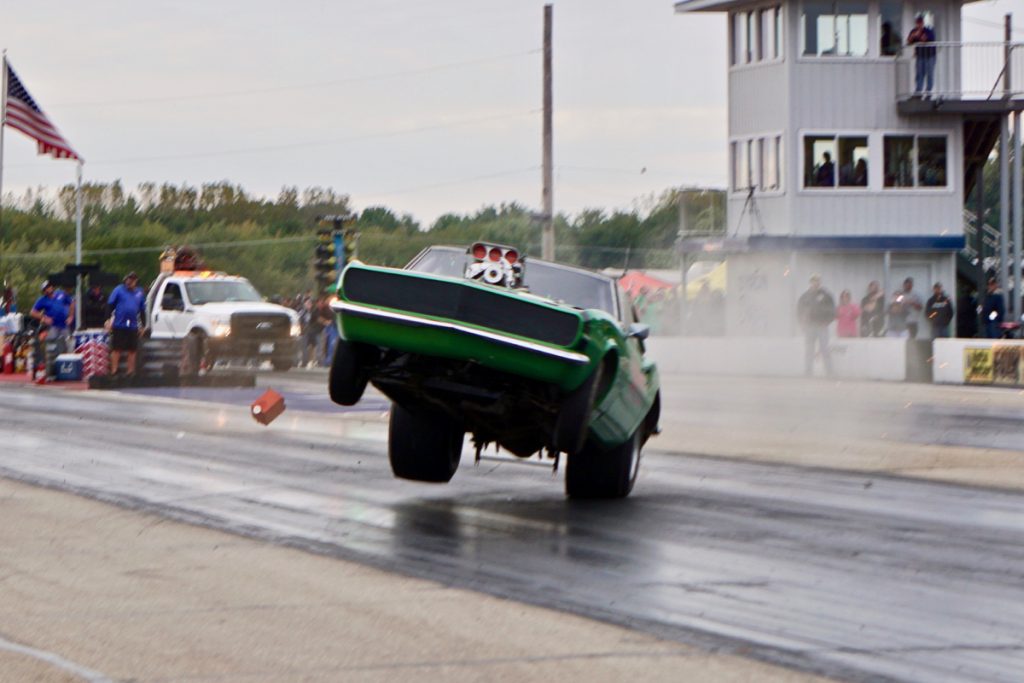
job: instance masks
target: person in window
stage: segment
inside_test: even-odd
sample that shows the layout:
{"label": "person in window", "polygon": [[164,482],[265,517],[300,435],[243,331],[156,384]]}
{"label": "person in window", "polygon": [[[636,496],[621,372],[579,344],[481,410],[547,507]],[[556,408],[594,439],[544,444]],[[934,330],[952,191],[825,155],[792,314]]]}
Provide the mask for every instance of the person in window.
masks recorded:
{"label": "person in window", "polygon": [[867,186],[868,173],[866,160],[863,157],[856,162],[854,167],[851,184],[854,186],[863,187]]}
{"label": "person in window", "polygon": [[908,36],[907,45],[915,45],[915,94],[920,95],[930,92],[933,88],[934,72],[936,57],[936,49],[933,44],[936,39],[934,31],[925,25],[923,15],[918,15],[915,20],[915,25]]}
{"label": "person in window", "polygon": [[815,172],[815,185],[821,187],[830,187],[834,186],[834,164],[831,159],[831,154],[827,151],[823,153],[823,161],[817,168]]}
{"label": "person in window", "polygon": [[896,31],[894,30],[891,22],[887,21],[881,25],[880,53],[884,56],[893,56],[898,54],[900,50],[900,39]]}

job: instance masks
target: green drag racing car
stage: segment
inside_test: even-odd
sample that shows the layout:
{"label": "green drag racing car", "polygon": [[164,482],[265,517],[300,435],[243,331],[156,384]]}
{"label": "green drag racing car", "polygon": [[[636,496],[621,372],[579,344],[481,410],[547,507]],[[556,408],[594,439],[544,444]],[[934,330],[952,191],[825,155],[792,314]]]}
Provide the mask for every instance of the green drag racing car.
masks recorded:
{"label": "green drag racing car", "polygon": [[557,468],[560,453],[566,456],[565,490],[570,498],[621,498],[631,493],[638,471],[642,446],[658,429],[660,406],[659,381],[655,365],[643,356],[648,327],[638,323],[631,305],[614,278],[596,272],[520,256],[517,249],[478,242],[467,249],[438,246],[426,248],[402,270],[352,263],[343,271],[337,297],[331,304],[340,333],[330,372],[329,389],[332,400],[341,405],[355,405],[370,382],[393,401],[389,430],[389,460],[395,477],[430,482],[449,482],[459,465],[465,434],[471,434],[479,459],[482,449],[493,442],[518,457],[547,454]]}

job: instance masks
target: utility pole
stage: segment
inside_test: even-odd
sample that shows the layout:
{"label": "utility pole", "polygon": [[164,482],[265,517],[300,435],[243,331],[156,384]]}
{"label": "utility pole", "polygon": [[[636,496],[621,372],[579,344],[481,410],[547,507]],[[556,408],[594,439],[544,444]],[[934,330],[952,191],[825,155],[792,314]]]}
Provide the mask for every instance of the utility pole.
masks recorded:
{"label": "utility pole", "polygon": [[542,209],[544,216],[542,239],[542,259],[554,261],[555,255],[552,156],[552,5],[547,3],[544,7],[543,84],[543,170]]}
{"label": "utility pole", "polygon": [[[1003,292],[1009,292],[1010,262],[1010,209],[1011,205],[1009,164],[1010,166],[1009,114],[1005,114],[1000,117],[1000,146],[999,151],[1000,171],[1000,219],[999,224],[1000,238],[999,242],[1000,250],[999,256],[1000,260],[999,281]],[[1004,98],[1009,98],[1011,85],[1009,79],[1012,32],[1011,15],[1006,13],[1004,31]],[[982,255],[980,250],[978,254],[979,260]],[[984,286],[983,282],[979,285]]]}

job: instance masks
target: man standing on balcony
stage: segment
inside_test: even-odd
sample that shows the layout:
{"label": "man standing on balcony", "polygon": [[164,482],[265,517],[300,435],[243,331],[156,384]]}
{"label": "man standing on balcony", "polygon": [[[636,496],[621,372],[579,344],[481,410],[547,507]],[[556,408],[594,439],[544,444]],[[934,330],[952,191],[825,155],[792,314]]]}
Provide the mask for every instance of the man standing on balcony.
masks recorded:
{"label": "man standing on balcony", "polygon": [[919,14],[915,20],[915,25],[908,37],[907,41],[908,45],[918,44],[915,48],[915,93],[919,95],[930,92],[933,88],[934,82],[934,72],[936,57],[936,48],[933,43],[936,39],[934,31],[925,25],[923,15]]}

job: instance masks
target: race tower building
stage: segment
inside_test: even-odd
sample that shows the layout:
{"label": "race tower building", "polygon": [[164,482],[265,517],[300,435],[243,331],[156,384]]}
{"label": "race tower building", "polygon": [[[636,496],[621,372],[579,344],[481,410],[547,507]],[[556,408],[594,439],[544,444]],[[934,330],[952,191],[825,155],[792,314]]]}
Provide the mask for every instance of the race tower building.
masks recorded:
{"label": "race tower building", "polygon": [[[890,296],[907,275],[915,279],[915,290],[925,298],[937,280],[953,295],[955,283],[981,280],[987,256],[998,256],[998,229],[977,230],[964,202],[980,184],[981,170],[1011,115],[1024,107],[1024,46],[1001,42],[968,44],[961,41],[961,2],[903,2],[888,0],[792,0],[762,4],[727,0],[684,0],[675,4],[676,13],[725,12],[729,22],[728,123],[730,173],[726,239],[682,239],[683,254],[726,253],[728,262],[727,327],[730,334],[767,336],[790,335],[796,331],[795,302],[814,272],[835,295],[848,288],[858,302],[870,281],[879,280]],[[906,44],[919,14],[935,39],[922,46]]]}

